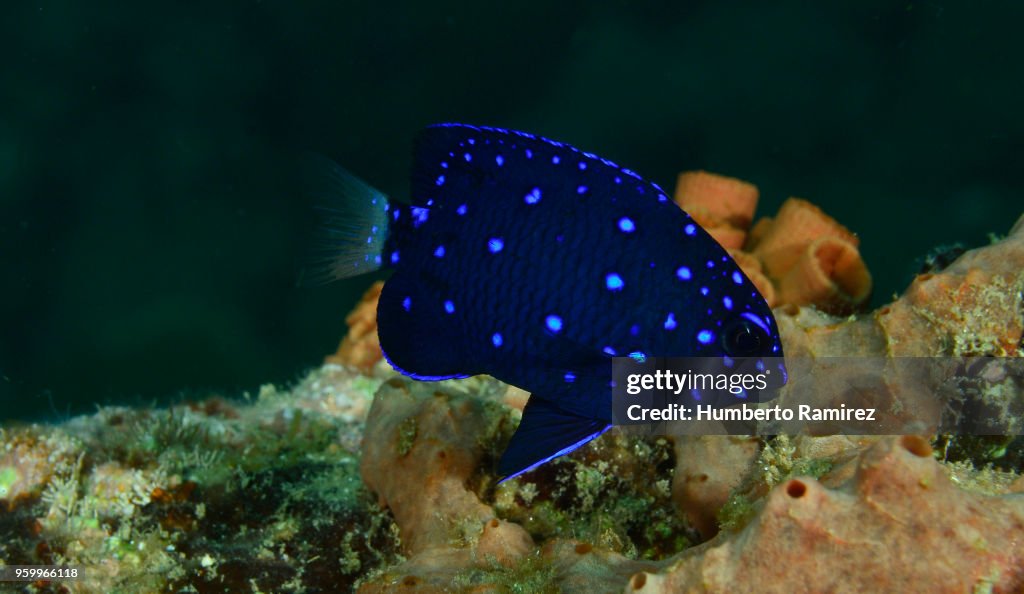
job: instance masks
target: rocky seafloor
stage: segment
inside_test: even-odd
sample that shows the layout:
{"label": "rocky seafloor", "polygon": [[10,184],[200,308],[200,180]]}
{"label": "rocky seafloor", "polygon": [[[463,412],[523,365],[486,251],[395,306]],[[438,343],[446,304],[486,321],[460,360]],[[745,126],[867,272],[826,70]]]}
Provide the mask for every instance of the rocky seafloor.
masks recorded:
{"label": "rocky seafloor", "polygon": [[[493,468],[518,422],[526,394],[489,377],[422,383],[399,375],[373,357],[372,321],[354,313],[353,335],[340,354],[287,389],[268,385],[243,398],[212,397],[164,408],[109,407],[57,424],[9,425],[0,429],[0,561],[4,564],[67,564],[81,567],[85,577],[75,582],[0,583],[0,591],[63,592],[639,592],[1024,592],[1024,444],[1018,435],[1024,378],[1009,372],[988,375],[970,388],[977,399],[1004,412],[1007,435],[783,436],[631,437],[614,430],[583,448],[516,479],[497,485]],[[1006,237],[919,275],[902,296],[874,312],[835,318],[818,307],[782,304],[775,310],[788,356],[961,356],[990,361],[1023,356],[1024,217]],[[373,293],[361,309],[372,312]]]}

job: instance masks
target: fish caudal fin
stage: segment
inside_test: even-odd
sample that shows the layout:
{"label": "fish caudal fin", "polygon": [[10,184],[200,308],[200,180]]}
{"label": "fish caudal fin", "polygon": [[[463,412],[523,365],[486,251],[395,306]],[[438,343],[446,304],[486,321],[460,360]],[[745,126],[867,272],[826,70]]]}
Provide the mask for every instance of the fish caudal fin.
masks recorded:
{"label": "fish caudal fin", "polygon": [[302,271],[299,281],[300,285],[317,285],[378,270],[382,265],[382,257],[388,235],[388,212],[391,206],[386,196],[325,157],[310,154],[305,160],[304,167],[306,191],[313,199],[321,218],[314,240],[309,264]]}
{"label": "fish caudal fin", "polygon": [[530,398],[524,410],[522,419],[499,463],[498,473],[504,477],[498,482],[508,480],[533,469],[555,458],[569,453],[601,435],[612,426],[605,421],[578,416],[563,411],[547,401],[534,396]]}

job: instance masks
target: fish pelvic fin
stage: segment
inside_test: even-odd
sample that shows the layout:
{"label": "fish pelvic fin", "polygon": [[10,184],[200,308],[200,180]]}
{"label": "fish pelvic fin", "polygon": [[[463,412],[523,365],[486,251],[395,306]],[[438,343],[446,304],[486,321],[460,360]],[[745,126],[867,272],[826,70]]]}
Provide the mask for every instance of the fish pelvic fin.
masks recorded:
{"label": "fish pelvic fin", "polygon": [[389,212],[393,207],[386,195],[372,187],[329,159],[320,155],[312,154],[303,158],[303,172],[305,191],[312,199],[318,214],[318,225],[313,238],[308,262],[300,273],[298,285],[313,286],[378,270],[383,266],[383,256],[389,232]]}

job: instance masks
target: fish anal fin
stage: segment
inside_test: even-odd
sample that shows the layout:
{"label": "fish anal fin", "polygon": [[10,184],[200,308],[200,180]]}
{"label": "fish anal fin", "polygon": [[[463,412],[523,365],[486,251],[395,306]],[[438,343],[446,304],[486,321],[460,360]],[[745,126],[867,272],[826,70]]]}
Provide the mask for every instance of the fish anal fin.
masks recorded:
{"label": "fish anal fin", "polygon": [[533,469],[553,459],[571,452],[599,436],[612,426],[606,421],[584,417],[565,412],[545,399],[532,395],[524,409],[521,422],[499,463],[498,472],[503,477],[500,482],[508,480]]}

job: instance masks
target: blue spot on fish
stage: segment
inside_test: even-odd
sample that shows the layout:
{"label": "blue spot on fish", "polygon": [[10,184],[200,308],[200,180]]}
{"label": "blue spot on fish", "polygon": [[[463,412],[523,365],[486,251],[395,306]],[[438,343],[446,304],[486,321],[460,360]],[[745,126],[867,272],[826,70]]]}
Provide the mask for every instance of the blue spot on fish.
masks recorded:
{"label": "blue spot on fish", "polygon": [[429,218],[429,210],[425,208],[415,207],[410,208],[414,228],[417,228],[423,224],[426,223]]}
{"label": "blue spot on fish", "polygon": [[606,276],[605,281],[607,289],[611,291],[617,291],[622,289],[624,285],[624,281],[617,273],[611,273]]}
{"label": "blue spot on fish", "polygon": [[618,222],[618,228],[623,232],[627,233],[631,233],[635,231],[636,227],[634,221],[628,217],[621,217]]}

